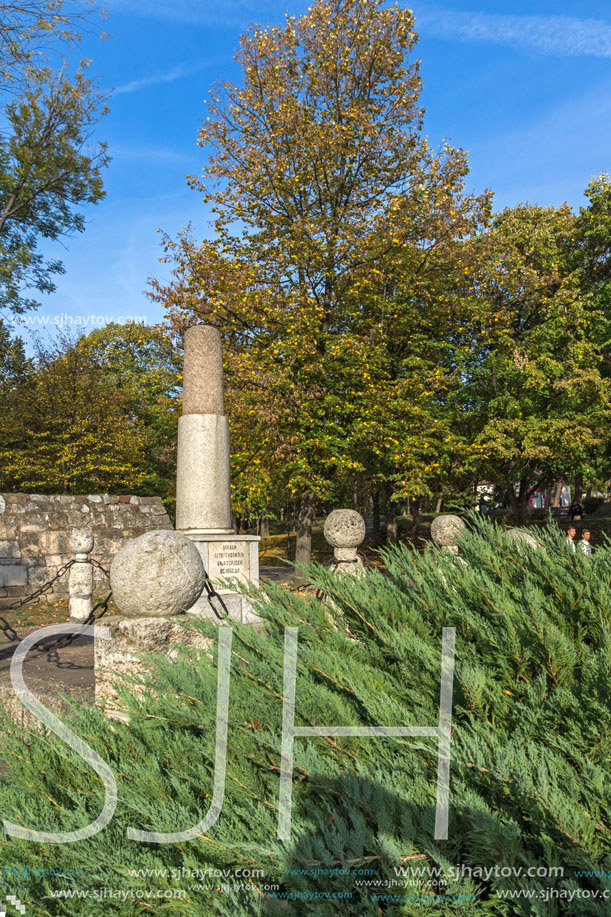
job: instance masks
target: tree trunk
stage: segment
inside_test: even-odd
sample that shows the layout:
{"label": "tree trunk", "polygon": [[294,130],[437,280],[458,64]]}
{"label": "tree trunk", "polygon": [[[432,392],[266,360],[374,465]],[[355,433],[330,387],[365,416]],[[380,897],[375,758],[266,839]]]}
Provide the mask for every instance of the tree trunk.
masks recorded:
{"label": "tree trunk", "polygon": [[414,533],[417,533],[418,528],[420,521],[420,504],[421,502],[419,497],[411,499],[412,509],[412,518]]}
{"label": "tree trunk", "polygon": [[581,504],[583,495],[583,473],[579,473],[575,475],[574,484],[574,490],[573,499]]}
{"label": "tree trunk", "polygon": [[270,533],[270,529],[269,524],[270,521],[269,516],[265,515],[260,517],[260,531],[259,533],[261,537],[268,537]]}
{"label": "tree trunk", "polygon": [[529,478],[522,478],[519,483],[519,492],[516,494],[515,486],[510,484],[509,487],[509,497],[511,509],[515,519],[518,524],[526,524],[529,520],[528,504],[529,492],[528,486],[529,482]]}
{"label": "tree trunk", "polygon": [[386,544],[393,544],[397,542],[398,536],[398,526],[395,506],[392,497],[392,491],[387,487],[386,498]]}
{"label": "tree trunk", "polygon": [[443,495],[440,495],[437,500],[435,509],[435,513],[440,513],[442,508],[443,499]]}
{"label": "tree trunk", "polygon": [[372,496],[372,530],[374,534],[379,534],[381,530],[380,515],[380,493],[377,489]]}
{"label": "tree trunk", "polygon": [[295,557],[296,564],[309,564],[311,560],[312,527],[315,515],[316,499],[312,493],[305,493],[302,495],[297,518],[297,533]]}
{"label": "tree trunk", "polygon": [[556,508],[560,506],[560,502],[564,485],[564,479],[562,478],[553,482],[550,489],[550,506]]}

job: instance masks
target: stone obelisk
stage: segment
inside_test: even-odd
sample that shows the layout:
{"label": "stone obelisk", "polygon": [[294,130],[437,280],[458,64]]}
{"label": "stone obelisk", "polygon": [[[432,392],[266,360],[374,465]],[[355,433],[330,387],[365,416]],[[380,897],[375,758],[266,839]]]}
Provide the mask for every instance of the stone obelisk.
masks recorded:
{"label": "stone obelisk", "polygon": [[189,536],[199,534],[228,534],[233,533],[230,498],[230,446],[228,421],[224,414],[224,389],[221,340],[219,332],[213,326],[197,325],[186,330],[184,345],[183,406],[178,428],[177,476],[176,489],[176,529]]}
{"label": "stone obelisk", "polygon": [[[183,406],[178,428],[177,476],[176,491],[176,529],[194,541],[199,551],[207,573],[212,580],[229,579],[258,583],[258,536],[236,535],[232,526],[230,486],[230,445],[228,421],[224,413],[224,390],[221,337],[217,329],[208,325],[195,325],[186,330],[184,345]],[[226,588],[217,588],[231,616],[245,622],[257,621],[246,598]],[[205,593],[190,611],[215,617],[209,601]]]}

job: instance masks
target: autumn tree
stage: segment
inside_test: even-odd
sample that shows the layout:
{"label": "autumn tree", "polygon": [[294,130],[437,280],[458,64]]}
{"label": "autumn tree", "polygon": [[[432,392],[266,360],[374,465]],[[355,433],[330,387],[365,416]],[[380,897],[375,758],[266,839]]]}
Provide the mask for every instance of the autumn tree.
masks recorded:
{"label": "autumn tree", "polygon": [[[287,490],[300,500],[297,560],[308,560],[311,526],[317,499],[328,499],[355,472],[352,432],[362,420],[363,390],[378,401],[378,390],[371,391],[365,375],[380,320],[367,318],[366,280],[406,249],[435,247],[427,191],[445,175],[452,186],[445,200],[462,195],[456,164],[464,156],[447,146],[434,155],[423,133],[418,62],[410,58],[417,39],[412,13],[397,6],[388,7],[379,0],[319,0],[303,17],[287,17],[284,27],[254,28],[242,38],[237,58],[242,68],[242,85],[227,83],[213,91],[198,142],[210,155],[202,176],[190,180],[214,214],[215,239],[199,245],[187,235],[166,242],[166,257],[175,263],[175,279],[168,285],[154,284],[153,295],[166,304],[177,326],[203,320],[219,326],[227,345],[228,381],[234,392],[232,427],[244,425],[244,441],[252,419],[257,417],[257,436],[270,444],[269,461],[285,477]],[[413,400],[403,369],[380,368],[394,381],[403,373],[400,401]],[[397,453],[409,447],[409,441],[398,445]]]}
{"label": "autumn tree", "polygon": [[177,432],[182,382],[182,364],[181,353],[176,341],[161,324],[152,326],[131,322],[123,325],[112,323],[80,339],[79,346],[100,375],[113,389],[124,412],[136,426],[144,444],[145,459],[141,467],[145,475],[135,489],[139,493],[156,494],[173,501],[175,492],[176,452]]}
{"label": "autumn tree", "polygon": [[464,280],[473,274],[474,259],[471,242],[488,224],[492,199],[489,192],[479,195],[464,193],[469,169],[466,155],[463,151],[450,151],[441,161],[432,158],[413,194],[404,200],[380,235],[382,241],[391,234],[395,247],[383,251],[375,268],[362,270],[353,295],[359,306],[350,334],[362,342],[361,402],[350,436],[352,457],[358,457],[361,474],[370,487],[381,487],[386,501],[387,541],[397,537],[392,524],[398,504],[410,500],[413,514],[417,517],[421,500],[462,484],[468,469],[471,446],[457,422],[463,387],[463,354],[472,348],[471,292]]}
{"label": "autumn tree", "polygon": [[40,79],[50,76],[64,56],[66,47],[75,47],[81,39],[83,29],[92,27],[92,14],[96,11],[93,0],[72,4],[63,0],[0,0],[0,88],[18,91],[33,77]]}

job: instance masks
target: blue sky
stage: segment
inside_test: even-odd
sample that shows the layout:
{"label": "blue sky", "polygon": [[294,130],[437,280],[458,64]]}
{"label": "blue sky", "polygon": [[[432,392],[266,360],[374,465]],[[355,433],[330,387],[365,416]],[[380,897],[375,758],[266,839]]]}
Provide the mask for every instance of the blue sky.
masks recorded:
{"label": "blue sky", "polygon": [[[52,251],[64,261],[67,273],[58,279],[56,293],[42,298],[38,317],[77,327],[82,324],[138,316],[152,322],[162,319],[163,311],[145,299],[148,276],[167,277],[167,268],[160,263],[159,228],[173,235],[191,221],[201,237],[209,233],[206,213],[196,193],[188,189],[184,175],[201,171],[205,154],[195,143],[209,88],[216,80],[240,78],[232,57],[241,33],[251,23],[281,22],[285,12],[304,13],[308,3],[295,0],[109,0],[106,41],[89,35],[83,48],[106,87],[114,89],[110,114],[99,127],[99,137],[107,142],[113,160],[105,176],[107,199],[87,212],[87,232],[67,241],[67,249]],[[489,0],[418,0],[410,6],[416,15],[427,133],[435,146],[445,138],[469,151],[472,189],[493,188],[497,208],[526,200],[543,204],[582,204],[582,192],[591,176],[611,169],[611,7],[608,0],[569,2]]]}

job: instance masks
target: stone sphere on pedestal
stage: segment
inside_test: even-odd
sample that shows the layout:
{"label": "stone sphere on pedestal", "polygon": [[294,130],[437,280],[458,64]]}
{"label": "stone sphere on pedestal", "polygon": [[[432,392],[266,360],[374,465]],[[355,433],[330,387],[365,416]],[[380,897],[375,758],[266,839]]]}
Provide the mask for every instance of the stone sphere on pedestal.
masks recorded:
{"label": "stone sphere on pedestal", "polygon": [[364,519],[358,512],[348,509],[339,509],[331,512],[324,522],[324,537],[333,548],[355,548],[362,543],[366,534],[366,527]]}
{"label": "stone sphere on pedestal", "polygon": [[519,543],[522,543],[532,548],[538,548],[539,544],[534,536],[524,529],[520,528],[512,528],[507,530],[504,534],[506,538]]}
{"label": "stone sphere on pedestal", "polygon": [[458,540],[466,527],[464,521],[458,516],[451,514],[445,514],[436,517],[431,524],[431,538],[435,544],[441,547],[448,548],[454,552],[458,552]]}
{"label": "stone sphere on pedestal", "polygon": [[114,599],[122,614],[128,617],[161,617],[181,614],[186,611],[197,601],[203,590],[205,575],[202,559],[194,543],[184,535],[170,530],[156,530],[145,534],[129,542],[116,555],[110,569],[110,581]]}

